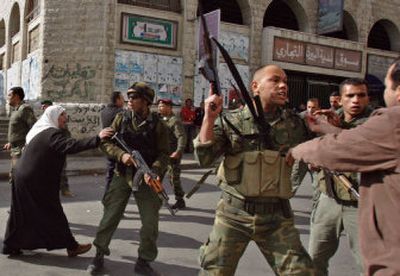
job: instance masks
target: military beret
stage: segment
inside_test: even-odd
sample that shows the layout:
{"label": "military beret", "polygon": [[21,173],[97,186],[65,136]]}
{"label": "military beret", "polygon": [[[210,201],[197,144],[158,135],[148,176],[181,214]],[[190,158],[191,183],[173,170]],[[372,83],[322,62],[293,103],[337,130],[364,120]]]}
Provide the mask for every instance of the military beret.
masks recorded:
{"label": "military beret", "polygon": [[161,103],[171,106],[172,106],[173,102],[172,104],[172,100],[168,99],[159,99],[158,102],[158,104]]}
{"label": "military beret", "polygon": [[154,90],[147,84],[144,82],[135,82],[132,86],[128,88],[128,89],[127,93],[128,99],[131,94],[137,94],[141,97],[143,98],[150,103],[152,103],[154,98],[155,94]]}

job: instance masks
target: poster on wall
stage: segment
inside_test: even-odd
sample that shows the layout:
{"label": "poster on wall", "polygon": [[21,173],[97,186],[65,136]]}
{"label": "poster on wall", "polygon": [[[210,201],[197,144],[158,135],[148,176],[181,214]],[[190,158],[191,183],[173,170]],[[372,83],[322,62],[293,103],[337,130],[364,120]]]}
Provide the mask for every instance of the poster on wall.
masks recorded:
{"label": "poster on wall", "polygon": [[325,34],[343,30],[343,0],[319,0],[318,18],[318,22],[317,29],[318,34]]}
{"label": "poster on wall", "polygon": [[38,98],[40,89],[40,76],[41,76],[39,63],[38,59],[39,55],[39,51],[35,51],[35,52],[29,55],[22,63],[22,86],[25,92],[25,98],[29,100],[33,100]]}
{"label": "poster on wall", "polygon": [[248,62],[249,58],[249,40],[248,36],[239,33],[229,32],[221,32],[220,34],[219,41],[224,47],[228,52],[231,57],[231,58],[236,59],[243,60],[247,62]]}
{"label": "poster on wall", "polygon": [[20,71],[21,62],[15,62],[15,63],[11,65],[11,66],[7,71],[7,91],[11,88],[15,86],[21,86],[20,79],[21,81],[20,74],[21,76]]}
{"label": "poster on wall", "polygon": [[176,49],[177,33],[177,22],[168,20],[161,19],[126,13],[122,13],[121,18],[121,42],[126,43],[131,43],[165,48]]}
{"label": "poster on wall", "polygon": [[182,89],[182,58],[176,57],[145,53],[122,50],[116,50],[115,55],[115,64],[114,89],[125,93],[132,84],[137,81],[144,81],[152,87],[156,93],[155,102],[159,99],[171,99],[174,105],[181,105]]}
{"label": "poster on wall", "polygon": [[[231,96],[236,93],[232,85],[232,82],[237,88],[237,85],[234,80],[232,76],[226,63],[220,63],[218,67],[218,71],[221,89],[223,100],[223,104],[224,108],[228,108],[231,104],[230,101],[234,98],[236,99],[240,96],[236,95],[235,97]],[[200,74],[196,74],[194,81],[194,106],[200,106],[200,103],[206,99],[209,95],[210,85],[208,81]],[[248,65],[235,65],[246,87],[250,86],[249,85],[250,77],[250,71]]]}

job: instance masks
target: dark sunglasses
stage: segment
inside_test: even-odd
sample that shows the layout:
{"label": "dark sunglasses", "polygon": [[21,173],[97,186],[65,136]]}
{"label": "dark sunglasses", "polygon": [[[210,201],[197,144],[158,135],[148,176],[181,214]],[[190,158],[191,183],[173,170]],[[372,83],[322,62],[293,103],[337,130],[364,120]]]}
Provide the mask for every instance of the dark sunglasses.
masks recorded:
{"label": "dark sunglasses", "polygon": [[133,100],[140,98],[141,96],[136,93],[134,94],[132,94],[128,95],[128,99]]}

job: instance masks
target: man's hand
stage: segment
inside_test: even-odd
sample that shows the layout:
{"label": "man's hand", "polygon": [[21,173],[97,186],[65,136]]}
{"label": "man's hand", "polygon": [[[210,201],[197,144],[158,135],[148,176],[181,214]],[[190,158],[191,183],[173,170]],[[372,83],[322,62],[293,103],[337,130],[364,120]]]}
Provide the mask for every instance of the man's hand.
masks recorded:
{"label": "man's hand", "polygon": [[170,156],[171,159],[180,159],[182,157],[182,153],[177,151],[175,152],[173,152]]}
{"label": "man's hand", "polygon": [[3,146],[3,150],[9,151],[11,148],[11,143],[7,143]]}
{"label": "man's hand", "polygon": [[129,166],[131,166],[135,164],[135,162],[130,154],[126,153],[125,152],[122,156],[121,161],[124,165]]}
{"label": "man's hand", "polygon": [[322,115],[309,115],[309,113],[306,117],[307,121],[307,124],[309,128],[312,132],[323,134],[336,133],[340,133],[341,129],[331,124],[330,123],[326,117]]}
{"label": "man's hand", "polygon": [[[150,186],[151,183],[150,182],[152,178],[151,177],[149,174],[145,173],[144,175],[144,179],[146,183],[146,184]],[[159,181],[161,181],[159,176],[157,176],[156,180]]]}
{"label": "man's hand", "polygon": [[209,118],[207,119],[215,120],[218,116],[219,114],[222,110],[222,101],[223,103],[222,97],[211,93],[213,92],[210,89],[210,96],[206,99],[204,103],[205,113],[205,117]]}
{"label": "man's hand", "polygon": [[103,129],[99,132],[99,135],[98,133],[99,138],[103,140],[103,139],[111,137],[114,133],[114,130],[112,128],[108,127]]}

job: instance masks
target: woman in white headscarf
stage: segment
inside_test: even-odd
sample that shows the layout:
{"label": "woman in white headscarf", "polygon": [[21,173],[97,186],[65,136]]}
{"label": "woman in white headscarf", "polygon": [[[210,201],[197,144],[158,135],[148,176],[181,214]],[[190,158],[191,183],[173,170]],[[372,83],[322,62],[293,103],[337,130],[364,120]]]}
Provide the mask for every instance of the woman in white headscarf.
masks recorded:
{"label": "woman in white headscarf", "polygon": [[59,189],[61,173],[67,154],[71,154],[97,147],[101,140],[111,136],[113,130],[109,128],[101,130],[97,136],[80,140],[76,140],[66,136],[62,129],[66,127],[67,116],[63,107],[56,105],[47,108],[41,118],[36,122],[27,135],[26,140],[27,144],[21,157],[16,166],[13,180],[11,209],[4,240],[3,254],[21,254],[21,249],[31,250],[41,248],[49,250],[66,248],[68,256],[73,257],[86,252],[91,249],[91,244],[78,244],[71,232],[59,198]]}

